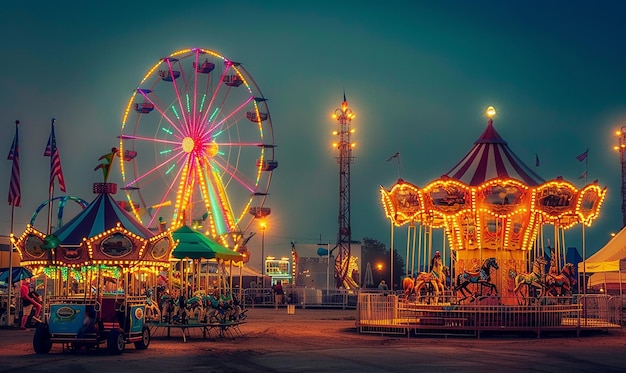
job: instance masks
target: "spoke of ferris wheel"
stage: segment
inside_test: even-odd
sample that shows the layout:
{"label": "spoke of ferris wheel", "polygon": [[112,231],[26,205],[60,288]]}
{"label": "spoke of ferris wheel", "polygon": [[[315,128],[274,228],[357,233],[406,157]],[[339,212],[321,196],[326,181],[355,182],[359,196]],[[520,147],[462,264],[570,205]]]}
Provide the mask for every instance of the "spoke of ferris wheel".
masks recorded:
{"label": "spoke of ferris wheel", "polygon": [[[178,86],[177,81],[177,79],[173,79],[172,82],[176,95],[183,120],[184,123],[189,123],[189,121],[185,116],[185,112],[183,104]],[[169,58],[166,59],[167,66],[168,64],[169,73],[173,75],[173,71],[171,62]],[[180,70],[181,76],[183,82],[186,83],[186,78],[184,72],[184,70],[181,66]],[[183,85],[186,86],[186,84]]]}
{"label": "spoke of ferris wheel", "polygon": [[[207,97],[209,93],[209,89],[211,85],[207,83],[205,86],[200,106],[198,110],[197,115],[195,109],[194,111],[195,125],[194,130],[199,130],[202,125],[202,118],[205,118],[209,112],[211,108],[210,103],[206,108],[206,114],[204,111],[204,105]],[[219,110],[219,106],[213,110],[213,112],[207,121],[210,122]],[[206,79],[210,79],[209,74],[208,74]],[[196,88],[197,90],[197,85]]]}
{"label": "spoke of ferris wheel", "polygon": [[260,147],[264,145],[263,143],[259,142],[232,142],[228,143],[219,142],[215,143],[219,146],[241,146],[248,147],[246,146],[255,147]]}
{"label": "spoke of ferris wheel", "polygon": [[[197,95],[198,79],[199,73],[197,68],[195,69],[194,70],[194,82],[193,93],[194,91],[193,100],[193,108],[192,112],[193,114],[189,116],[193,119],[192,127],[193,131],[197,130],[198,123],[197,125],[197,119],[195,114],[197,109]],[[199,58],[200,54],[198,50],[196,50],[195,53],[195,67],[199,66]]]}
{"label": "spoke of ferris wheel", "polygon": [[141,94],[144,98],[145,99],[155,107],[160,114],[162,118],[166,120],[181,136],[184,136],[184,133],[181,128],[174,123],[174,122],[161,107],[161,106],[149,97],[147,95],[144,91],[146,91],[142,89],[138,89],[137,91],[141,93]]}
{"label": "spoke of ferris wheel", "polygon": [[123,139],[128,139],[146,141],[153,143],[157,143],[170,144],[179,146],[181,145],[181,141],[180,140],[174,141],[176,140],[169,140],[153,138],[144,137],[131,135],[121,135],[120,138]]}
{"label": "spoke of ferris wheel", "polygon": [[[172,191],[172,190],[175,184],[176,183],[170,183],[170,184],[167,189],[160,201],[156,206],[157,206],[155,212],[154,210],[154,214],[150,214],[151,217],[148,225],[146,226],[152,226],[153,223],[161,208],[169,205],[165,202]],[[178,171],[175,180],[179,178],[183,168],[181,167]]]}
{"label": "spoke of ferris wheel", "polygon": [[206,110],[203,114],[199,123],[205,123],[206,120],[209,112],[212,110],[214,102],[216,98],[218,93],[219,93],[224,81],[224,79],[228,70],[229,69],[223,69],[222,73],[209,103],[206,108]]}
{"label": "spoke of ferris wheel", "polygon": [[[252,193],[256,192],[255,191],[255,187],[251,186],[239,176],[236,172],[237,170],[223,165],[214,157],[212,162],[225,172],[236,180],[239,184]],[[224,161],[228,166],[229,162]]]}
{"label": "spoke of ferris wheel", "polygon": [[[212,126],[208,128],[207,127],[206,133],[211,133],[214,129],[219,127],[220,126],[229,119],[235,114],[242,110],[246,105],[254,99],[254,98],[255,97],[251,96],[247,99],[229,114],[226,116],[220,121],[216,123]],[[230,126],[234,125],[234,123],[231,123]]]}
{"label": "spoke of ferris wheel", "polygon": [[[138,176],[136,179],[132,180],[125,185],[126,188],[130,187],[137,183],[147,176],[157,171],[171,162],[174,161],[175,164],[181,161],[181,159],[184,160],[186,153],[181,149],[180,151],[172,155],[160,164]],[[178,157],[178,160],[174,159]]]}

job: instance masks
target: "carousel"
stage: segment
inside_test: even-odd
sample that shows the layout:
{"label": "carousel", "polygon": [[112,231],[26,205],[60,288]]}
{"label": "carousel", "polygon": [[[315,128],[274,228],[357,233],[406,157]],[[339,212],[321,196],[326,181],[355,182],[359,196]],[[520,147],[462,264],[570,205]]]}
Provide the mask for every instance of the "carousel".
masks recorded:
{"label": "carousel", "polygon": [[60,343],[67,349],[94,348],[105,343],[108,351],[113,354],[121,353],[127,343],[133,343],[137,349],[146,349],[150,342],[150,330],[145,323],[146,306],[151,302],[146,296],[148,289],[155,287],[159,272],[169,267],[170,254],[174,246],[171,230],[155,233],[145,228],[126,212],[113,198],[117,190],[117,184],[106,182],[109,173],[105,171],[105,183],[95,183],[92,190],[97,196],[92,202],[69,222],[50,234],[44,234],[29,224],[20,237],[10,237],[19,251],[22,265],[33,268],[36,276],[43,277],[45,318],[38,326],[34,336],[33,345],[36,353],[49,353],[53,343]]}
{"label": "carousel", "polygon": [[577,278],[571,273],[570,264],[565,262],[565,231],[579,223],[588,228],[598,216],[606,191],[595,181],[580,188],[561,177],[546,181],[519,158],[496,130],[493,121],[495,111],[491,106],[487,112],[488,119],[487,126],[466,155],[447,173],[421,188],[400,178],[390,189],[380,187],[381,201],[386,215],[393,227],[407,226],[409,235],[407,242],[407,274],[433,271],[428,262],[434,251],[432,241],[420,238],[430,236],[433,229],[443,229],[445,239],[441,249],[449,260],[450,274],[447,288],[445,281],[440,281],[442,288],[448,289],[451,303],[475,302],[479,298],[487,296],[497,297],[496,303],[515,305],[528,304],[529,299],[547,295],[570,295],[576,289]]}

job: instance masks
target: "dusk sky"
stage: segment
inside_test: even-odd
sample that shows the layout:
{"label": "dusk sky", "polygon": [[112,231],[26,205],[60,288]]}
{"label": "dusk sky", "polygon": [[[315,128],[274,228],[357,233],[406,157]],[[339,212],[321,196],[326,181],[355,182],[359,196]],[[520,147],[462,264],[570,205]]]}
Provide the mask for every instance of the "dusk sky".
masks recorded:
{"label": "dusk sky", "polygon": [[[382,2],[338,1],[291,2],[287,1],[156,1],[146,2],[109,1],[104,4],[73,1],[7,2],[0,15],[3,52],[0,109],[2,116],[0,155],[7,157],[14,133],[14,121],[20,120],[20,153],[22,180],[22,208],[16,208],[14,233],[21,234],[35,209],[48,198],[49,160],[43,156],[52,117],[56,118],[56,136],[69,195],[92,201],[91,183],[101,181],[101,173],[93,171],[99,157],[116,145],[125,105],[144,74],[161,58],[183,48],[207,48],[244,65],[269,101],[279,166],[274,173],[267,205],[272,208],[265,237],[265,254],[279,256],[288,255],[291,241],[301,244],[335,241],[338,229],[339,173],[331,132],[338,126],[330,116],[341,104],[344,92],[355,115],[355,161],[351,169],[351,225],[355,241],[369,236],[389,245],[390,228],[379,199],[379,186],[391,187],[399,177],[422,187],[447,172],[464,156],[486,127],[485,109],[492,104],[497,109],[494,126],[518,156],[532,167],[537,153],[541,163],[536,172],[548,181],[560,175],[582,188],[585,162],[578,162],[576,156],[588,149],[588,181],[597,180],[609,190],[598,220],[585,231],[587,254],[593,253],[621,229],[620,163],[613,132],[626,123],[625,24],[626,4],[617,1],[594,3],[586,1],[386,1]],[[7,199],[11,161],[0,162],[0,196]],[[1,206],[0,234],[9,235],[11,206]],[[566,232],[566,246],[582,247],[580,227]],[[249,243],[253,266],[260,262],[260,234]],[[401,153],[401,176],[396,162],[385,162],[395,151]],[[111,181],[119,180],[119,168],[113,167]],[[38,217],[37,226],[46,225],[45,212]],[[68,207],[66,221],[78,210]],[[405,227],[397,229],[398,238],[407,231]]]}

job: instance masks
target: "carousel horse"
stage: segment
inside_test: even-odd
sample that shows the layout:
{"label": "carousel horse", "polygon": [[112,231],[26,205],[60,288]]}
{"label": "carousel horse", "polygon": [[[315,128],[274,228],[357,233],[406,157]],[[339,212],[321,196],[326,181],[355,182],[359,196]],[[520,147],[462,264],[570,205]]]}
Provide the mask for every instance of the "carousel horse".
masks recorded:
{"label": "carousel horse", "polygon": [[457,276],[457,281],[454,290],[456,292],[460,292],[463,296],[462,300],[477,294],[471,292],[466,288],[471,284],[475,284],[480,285],[480,288],[485,287],[489,288],[489,296],[495,292],[497,295],[497,287],[491,282],[490,273],[492,268],[499,269],[498,265],[495,258],[492,257],[485,260],[484,261],[481,267],[478,271],[465,271]]}
{"label": "carousel horse", "polygon": [[577,283],[576,275],[573,263],[566,263],[563,267],[560,272],[556,274],[552,272],[548,273],[545,278],[546,295],[560,296],[561,295],[572,295],[572,289]]}
{"label": "carousel horse", "polygon": [[189,312],[186,307],[186,300],[184,295],[180,295],[173,299],[173,317],[172,321],[176,323],[185,324],[187,323],[188,315],[189,317]]}
{"label": "carousel horse", "polygon": [[153,291],[148,289],[146,292],[146,296],[145,317],[146,321],[156,321],[161,322],[161,312],[157,303],[152,299],[152,295]]}
{"label": "carousel horse", "polygon": [[[536,258],[533,264],[533,269],[531,272],[518,274],[515,278],[515,285],[513,292],[518,296],[518,302],[520,305],[527,304],[527,301],[531,294],[530,290],[534,290],[538,291],[537,297],[540,296],[542,291],[545,287],[544,277],[545,267],[547,263],[546,257],[542,256]],[[526,285],[527,293],[523,295],[522,289],[522,285]]]}
{"label": "carousel horse", "polygon": [[403,279],[402,284],[404,292],[404,296],[406,300],[407,299],[414,293],[415,283],[413,277],[409,274]]}
{"label": "carousel horse", "polygon": [[446,279],[448,271],[447,267],[443,266],[441,257],[437,256],[432,260],[432,268],[430,272],[421,272],[416,278],[414,282],[415,284],[414,289],[415,295],[419,297],[421,291],[425,286],[430,285],[434,295],[433,302],[438,304],[439,294],[445,290]]}
{"label": "carousel horse", "polygon": [[196,292],[193,297],[187,299],[186,304],[186,309],[189,316],[198,320],[203,320],[205,316],[205,308],[203,302],[202,293]]}
{"label": "carousel horse", "polygon": [[438,278],[434,274],[432,271],[430,272],[420,272],[416,278],[415,281],[414,291],[417,297],[419,298],[422,289],[423,289],[428,285],[430,285],[434,294],[434,300],[433,298],[434,303],[438,303],[439,292],[443,290],[440,286],[440,282]]}
{"label": "carousel horse", "polygon": [[160,308],[162,311],[162,320],[169,324],[173,321],[174,311],[175,307],[174,306],[174,299],[166,292],[161,295],[160,300]]}

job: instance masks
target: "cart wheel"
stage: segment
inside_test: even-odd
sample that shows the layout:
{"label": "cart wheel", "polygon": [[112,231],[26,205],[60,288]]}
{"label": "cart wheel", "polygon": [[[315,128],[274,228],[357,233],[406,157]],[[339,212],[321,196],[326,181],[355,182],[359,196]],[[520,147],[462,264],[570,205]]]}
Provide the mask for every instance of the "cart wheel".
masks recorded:
{"label": "cart wheel", "polygon": [[139,350],[147,349],[150,343],[151,338],[149,326],[144,326],[142,329],[142,338],[140,341],[134,342],[135,348]]}
{"label": "cart wheel", "polygon": [[52,345],[51,338],[47,324],[39,324],[35,332],[33,339],[33,345],[34,351],[38,354],[47,354],[51,349]]}
{"label": "cart wheel", "polygon": [[108,334],[107,341],[107,351],[111,354],[121,354],[125,348],[125,344],[124,333],[122,329],[118,328],[115,328],[110,330]]}

